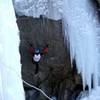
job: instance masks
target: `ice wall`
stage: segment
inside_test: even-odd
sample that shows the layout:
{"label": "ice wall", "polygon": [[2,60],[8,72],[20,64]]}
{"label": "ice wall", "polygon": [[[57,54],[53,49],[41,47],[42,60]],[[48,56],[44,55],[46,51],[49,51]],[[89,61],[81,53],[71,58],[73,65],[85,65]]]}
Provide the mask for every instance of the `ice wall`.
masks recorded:
{"label": "ice wall", "polygon": [[[97,89],[93,89],[89,95],[85,93],[87,93],[86,91],[84,94],[84,92],[80,94],[80,97],[76,99],[79,100],[100,100],[100,87],[95,88]],[[86,95],[86,96],[85,97],[85,95]]]}
{"label": "ice wall", "polygon": [[67,39],[70,45],[69,48],[70,48],[71,56],[71,63],[75,58],[76,62],[78,73],[81,73],[83,81],[83,87],[85,88],[86,84],[87,85],[89,86],[89,90],[91,90],[91,87],[92,77],[94,82],[94,87],[97,87],[98,85],[98,79],[99,73],[98,75],[99,62],[98,41],[98,35],[97,37],[98,31],[98,22],[97,18],[96,11],[94,8],[92,3],[91,0],[64,0],[63,11],[64,9],[63,15],[64,23],[65,35],[65,39]]}
{"label": "ice wall", "polygon": [[0,0],[0,100],[25,100],[24,97],[23,84],[22,86],[21,71],[20,58],[19,51],[19,37],[18,30],[16,22],[15,14],[12,3],[12,0]]}
{"label": "ice wall", "polygon": [[51,19],[58,20],[62,18],[62,6],[63,0],[13,0],[14,4],[14,7],[17,14],[21,16],[23,15],[27,16],[40,17],[40,15],[43,15]]}

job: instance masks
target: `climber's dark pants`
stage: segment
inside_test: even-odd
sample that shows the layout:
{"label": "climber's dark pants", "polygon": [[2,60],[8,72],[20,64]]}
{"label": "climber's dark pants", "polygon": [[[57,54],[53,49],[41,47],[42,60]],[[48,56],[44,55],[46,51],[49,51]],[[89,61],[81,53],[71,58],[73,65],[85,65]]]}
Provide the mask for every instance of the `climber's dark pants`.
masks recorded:
{"label": "climber's dark pants", "polygon": [[36,75],[39,71],[39,62],[36,62],[32,59],[33,64],[35,64],[35,73]]}
{"label": "climber's dark pants", "polygon": [[37,74],[39,70],[39,62],[35,62],[36,67],[35,70],[35,74]]}

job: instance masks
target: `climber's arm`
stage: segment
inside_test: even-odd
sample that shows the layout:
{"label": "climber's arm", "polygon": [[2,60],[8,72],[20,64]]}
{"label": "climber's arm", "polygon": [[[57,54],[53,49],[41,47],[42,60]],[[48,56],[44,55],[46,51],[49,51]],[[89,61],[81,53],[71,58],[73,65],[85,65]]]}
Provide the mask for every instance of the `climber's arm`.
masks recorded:
{"label": "climber's arm", "polygon": [[42,50],[41,55],[47,54],[48,52],[48,45],[46,45]]}
{"label": "climber's arm", "polygon": [[34,48],[30,47],[29,50],[29,51],[32,55],[34,52]]}

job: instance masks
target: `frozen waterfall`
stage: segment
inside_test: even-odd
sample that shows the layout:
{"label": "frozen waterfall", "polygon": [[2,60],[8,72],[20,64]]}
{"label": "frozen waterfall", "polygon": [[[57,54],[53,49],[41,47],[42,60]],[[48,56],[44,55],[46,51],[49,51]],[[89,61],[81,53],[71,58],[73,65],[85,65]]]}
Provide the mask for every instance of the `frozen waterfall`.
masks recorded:
{"label": "frozen waterfall", "polygon": [[99,45],[98,45],[100,41],[99,39],[100,37],[98,35],[98,28],[99,24],[97,18],[95,7],[93,7],[91,0],[64,0],[64,13],[63,13],[65,33],[65,39],[67,39],[68,40],[70,44],[69,49],[70,47],[71,57],[71,63],[75,58],[76,62],[78,73],[81,73],[83,82],[84,89],[87,84],[89,86],[89,90],[91,90],[92,78],[93,80],[93,84],[95,88],[99,85],[99,68],[100,58]]}
{"label": "frozen waterfall", "polygon": [[[84,89],[87,84],[89,87],[90,94],[88,98],[87,97],[82,99],[83,100],[100,100],[100,95],[99,97],[100,90],[100,86],[99,88],[100,82],[100,77],[99,73],[100,69],[99,67],[100,63],[99,61],[100,57],[100,49],[99,45],[100,45],[99,25],[98,18],[95,7],[93,7],[93,5],[92,0],[13,0],[14,7],[17,14],[21,16],[23,15],[28,16],[38,17],[41,15],[43,15],[49,18],[57,20],[63,18],[64,21],[65,37],[67,40],[69,44],[71,59],[72,63],[74,58],[75,59],[77,67],[78,73],[81,73],[82,78],[83,82]],[[17,27],[16,20],[12,3],[12,1],[1,0],[0,5],[1,9],[0,10],[0,38],[0,85],[0,100],[25,100],[21,77],[21,73],[20,58],[18,50],[19,46],[18,28]],[[91,87],[92,81],[93,79],[94,90],[91,90]],[[63,10],[62,12],[62,8],[63,6]],[[93,97],[97,96],[96,97],[96,98]],[[62,16],[63,13],[63,17]]]}
{"label": "frozen waterfall", "polygon": [[24,92],[22,83],[21,74],[20,55],[19,54],[19,39],[18,30],[16,22],[15,13],[13,7],[12,0],[1,0],[0,3],[0,100],[25,100],[24,97]]}

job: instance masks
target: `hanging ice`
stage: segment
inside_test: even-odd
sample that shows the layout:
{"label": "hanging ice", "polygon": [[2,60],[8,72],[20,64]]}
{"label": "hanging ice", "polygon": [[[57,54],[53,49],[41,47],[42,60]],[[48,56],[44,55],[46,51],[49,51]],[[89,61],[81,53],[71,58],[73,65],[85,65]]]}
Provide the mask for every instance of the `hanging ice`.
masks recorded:
{"label": "hanging ice", "polygon": [[94,87],[98,86],[98,81],[99,73],[98,75],[99,61],[99,55],[98,48],[99,46],[97,45],[98,41],[97,37],[98,33],[97,30],[98,24],[97,15],[96,17],[96,12],[91,2],[91,0],[64,0],[64,7],[63,5],[64,11],[63,15],[64,19],[65,37],[66,38],[67,38],[70,44],[71,60],[71,62],[74,58],[76,61],[78,72],[79,73],[81,73],[83,81],[83,86],[87,85],[89,86],[89,90],[91,90],[91,84],[92,78],[93,76],[94,83]]}
{"label": "hanging ice", "polygon": [[23,84],[22,86],[21,71],[20,61],[19,50],[19,40],[18,29],[17,27],[15,15],[12,3],[12,0],[0,0],[0,100],[25,100],[24,97]]}

